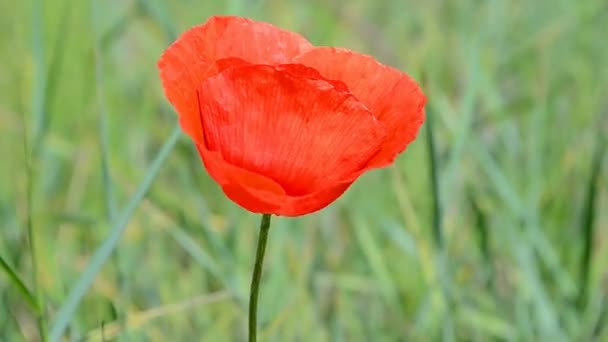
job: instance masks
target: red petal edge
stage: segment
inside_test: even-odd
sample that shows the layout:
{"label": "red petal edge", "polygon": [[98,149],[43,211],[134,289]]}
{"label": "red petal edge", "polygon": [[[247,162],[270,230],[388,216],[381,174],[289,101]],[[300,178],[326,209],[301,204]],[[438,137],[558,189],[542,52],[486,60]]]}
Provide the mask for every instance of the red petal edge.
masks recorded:
{"label": "red petal edge", "polygon": [[251,63],[269,64],[288,63],[293,57],[313,47],[310,43],[302,36],[267,23],[259,22],[246,18],[230,16],[213,16],[206,23],[192,28],[185,32],[169,47],[165,50],[158,62],[160,76],[165,94],[179,115],[179,121],[184,131],[198,143],[202,140],[202,130],[198,115],[198,105],[196,97],[196,91],[203,80],[219,72],[215,62],[220,59],[236,58]]}
{"label": "red petal edge", "polygon": [[370,168],[383,167],[393,162],[397,155],[405,150],[409,143],[414,140],[424,120],[424,106],[426,102],[426,98],[417,83],[410,77],[397,69],[381,64],[372,57],[349,50],[329,47],[316,47],[296,57],[293,61],[309,66],[317,70],[326,78],[341,81],[347,85],[350,92],[369,108],[372,113],[385,125],[389,133],[380,153],[369,164]]}

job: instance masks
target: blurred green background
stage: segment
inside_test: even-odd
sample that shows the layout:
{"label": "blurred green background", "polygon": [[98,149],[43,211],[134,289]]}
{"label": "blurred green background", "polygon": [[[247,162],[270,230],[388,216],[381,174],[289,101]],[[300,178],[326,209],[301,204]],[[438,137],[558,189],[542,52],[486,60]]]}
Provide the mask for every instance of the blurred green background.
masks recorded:
{"label": "blurred green background", "polygon": [[183,31],[215,14],[238,14],[266,21],[307,36],[314,44],[346,47],[370,54],[418,79],[429,99],[428,119],[418,138],[393,166],[364,175],[343,197],[322,212],[296,219],[273,219],[260,297],[261,341],[608,341],[608,164],[603,156],[608,132],[608,3],[604,0],[473,1],[353,0],[101,1],[39,0],[0,2],[0,233],[0,341],[37,341],[41,329],[54,340],[91,341],[237,341],[245,339],[247,298],[260,216],[247,213],[225,198],[204,170],[189,139],[176,131],[176,117],[162,93],[155,63],[162,51]]}

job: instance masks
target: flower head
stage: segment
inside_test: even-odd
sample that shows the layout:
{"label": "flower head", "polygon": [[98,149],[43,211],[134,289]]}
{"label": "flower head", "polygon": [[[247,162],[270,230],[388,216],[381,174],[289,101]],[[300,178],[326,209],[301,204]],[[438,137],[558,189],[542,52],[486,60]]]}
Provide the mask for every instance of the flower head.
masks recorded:
{"label": "flower head", "polygon": [[315,47],[301,36],[266,23],[239,17],[213,17],[204,24],[188,30],[162,54],[158,64],[165,94],[177,111],[182,128],[193,140],[208,172],[232,201],[253,212],[297,216],[320,210],[335,200],[365,171],[389,165],[415,138],[424,118],[425,97],[416,82],[399,70],[379,63],[371,57],[348,50],[329,47]]}

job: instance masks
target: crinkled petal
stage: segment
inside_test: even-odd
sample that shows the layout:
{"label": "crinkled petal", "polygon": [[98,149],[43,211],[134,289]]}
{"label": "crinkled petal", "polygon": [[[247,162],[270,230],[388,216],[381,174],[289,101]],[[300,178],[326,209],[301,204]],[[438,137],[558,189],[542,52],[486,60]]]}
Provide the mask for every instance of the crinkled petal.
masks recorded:
{"label": "crinkled petal", "polygon": [[370,162],[369,167],[382,167],[392,162],[398,154],[405,150],[408,144],[415,139],[418,131],[424,120],[424,107],[426,99],[416,82],[407,75],[394,68],[383,65],[371,57],[348,50],[328,47],[319,47],[306,51],[292,61],[309,66],[319,71],[324,77],[344,82],[352,94],[365,104],[378,119],[386,125],[388,136],[379,154]]}
{"label": "crinkled petal", "polygon": [[218,72],[215,62],[220,59],[226,59],[230,61],[266,64],[287,63],[295,56],[312,47],[310,43],[301,35],[284,30],[267,23],[258,22],[245,18],[226,16],[211,17],[205,24],[194,27],[187,31],[164,52],[158,63],[163,87],[167,97],[179,114],[180,123],[185,132],[196,141],[201,141],[202,133],[198,113],[198,107],[196,92],[202,81]]}
{"label": "crinkled petal", "polygon": [[384,140],[384,127],[359,101],[348,92],[337,87],[342,83],[333,83],[323,79],[315,70],[299,65],[248,65],[228,69],[202,83],[198,93],[206,147],[212,151],[219,151],[227,162],[250,171],[262,174],[274,180],[282,186],[288,194],[296,196],[313,192],[345,179],[365,166],[369,159],[375,155]]}
{"label": "crinkled petal", "polygon": [[[287,196],[314,203],[307,206],[317,211],[320,203],[327,205],[343,192],[378,152],[385,139],[384,125],[373,116],[366,107],[347,91],[342,83],[325,80],[314,70],[301,65],[246,65],[228,69],[204,81],[199,90],[200,113],[204,131],[204,149],[219,153],[226,164],[264,177],[279,185]],[[250,210],[254,207],[240,203],[235,199],[240,188],[248,190],[242,198],[255,198],[260,183],[249,184],[250,177],[225,177],[220,167],[207,170],[222,186],[230,198]],[[304,198],[314,193],[337,196],[328,200],[312,200]],[[279,194],[276,188],[271,192]],[[269,200],[260,197],[260,201]]]}

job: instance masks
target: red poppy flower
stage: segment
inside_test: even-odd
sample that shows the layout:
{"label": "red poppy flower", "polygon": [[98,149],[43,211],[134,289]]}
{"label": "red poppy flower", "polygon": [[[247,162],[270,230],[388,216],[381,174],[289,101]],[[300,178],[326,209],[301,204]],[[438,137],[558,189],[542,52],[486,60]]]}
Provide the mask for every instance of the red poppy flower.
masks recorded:
{"label": "red poppy flower", "polygon": [[314,46],[301,36],[268,24],[238,17],[213,17],[204,24],[188,30],[164,52],[159,61],[160,75],[166,96],[176,109],[182,129],[192,138],[211,177],[220,184],[225,194],[236,203],[252,212],[291,216],[303,215],[323,208],[335,200],[365,171],[389,165],[416,136],[424,118],[425,97],[415,81],[398,70],[381,64],[371,57],[344,49]]}

